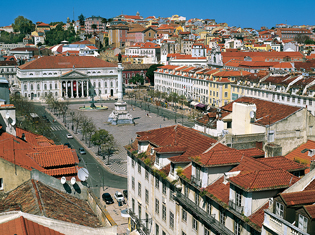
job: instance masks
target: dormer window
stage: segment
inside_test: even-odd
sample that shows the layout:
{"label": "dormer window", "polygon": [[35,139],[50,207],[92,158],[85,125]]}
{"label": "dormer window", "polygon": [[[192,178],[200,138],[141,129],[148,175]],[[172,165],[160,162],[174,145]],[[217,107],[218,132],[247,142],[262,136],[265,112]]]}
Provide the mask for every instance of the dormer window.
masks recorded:
{"label": "dormer window", "polygon": [[151,148],[150,154],[153,155],[154,153],[154,148]]}
{"label": "dormer window", "polygon": [[276,215],[282,218],[284,217],[284,208],[283,204],[282,204],[278,202],[276,202],[276,206],[275,213]]}
{"label": "dormer window", "polygon": [[300,214],[299,213],[298,228],[300,229],[304,232],[307,232],[307,227],[308,219],[302,215]]}

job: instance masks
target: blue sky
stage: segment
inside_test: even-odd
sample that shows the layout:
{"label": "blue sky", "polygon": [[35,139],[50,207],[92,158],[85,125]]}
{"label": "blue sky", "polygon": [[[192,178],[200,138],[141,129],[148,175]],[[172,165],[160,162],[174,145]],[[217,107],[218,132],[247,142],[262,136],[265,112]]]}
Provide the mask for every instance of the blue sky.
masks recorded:
{"label": "blue sky", "polygon": [[26,1],[18,0],[13,1],[2,1],[1,5],[0,26],[10,25],[17,16],[21,15],[35,22],[40,21],[47,23],[54,21],[61,21],[66,22],[67,17],[73,18],[73,7],[74,9],[74,18],[76,21],[81,13],[86,17],[94,15],[108,18],[116,16],[120,14],[135,15],[137,11],[145,18],[153,15],[157,17],[167,17],[176,14],[189,18],[215,19],[218,23],[225,22],[230,26],[250,27],[258,29],[262,26],[266,26],[270,28],[278,23],[287,23],[291,25],[301,25],[306,24],[311,25],[315,25],[315,18],[314,14],[315,4],[315,0],[276,0],[270,0],[260,1],[254,0],[248,1],[242,0],[238,1],[234,0],[216,1],[211,0],[205,1],[172,0],[148,1],[141,0],[139,1],[112,1],[96,0],[92,1],[82,0],[44,0],[38,1],[30,0]]}

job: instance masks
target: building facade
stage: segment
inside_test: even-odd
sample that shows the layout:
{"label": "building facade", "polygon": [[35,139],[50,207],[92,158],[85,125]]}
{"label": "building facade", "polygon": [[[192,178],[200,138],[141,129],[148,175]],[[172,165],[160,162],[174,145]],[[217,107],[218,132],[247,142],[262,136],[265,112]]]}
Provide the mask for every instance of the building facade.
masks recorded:
{"label": "building facade", "polygon": [[17,71],[17,78],[19,81],[21,89],[21,95],[31,100],[40,100],[45,96],[52,92],[54,98],[58,99],[79,98],[88,99],[92,93],[91,89],[93,86],[95,94],[101,98],[116,97],[118,92],[117,75],[117,65],[93,57],[81,56],[45,56],[20,66]]}

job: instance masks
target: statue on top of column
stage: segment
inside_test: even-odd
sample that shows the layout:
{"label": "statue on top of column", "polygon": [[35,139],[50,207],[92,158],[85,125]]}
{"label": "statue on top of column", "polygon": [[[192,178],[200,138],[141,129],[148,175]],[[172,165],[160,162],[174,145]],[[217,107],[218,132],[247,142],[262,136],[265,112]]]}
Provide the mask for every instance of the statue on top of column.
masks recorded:
{"label": "statue on top of column", "polygon": [[122,56],[120,52],[118,55],[118,62],[121,63],[122,61]]}

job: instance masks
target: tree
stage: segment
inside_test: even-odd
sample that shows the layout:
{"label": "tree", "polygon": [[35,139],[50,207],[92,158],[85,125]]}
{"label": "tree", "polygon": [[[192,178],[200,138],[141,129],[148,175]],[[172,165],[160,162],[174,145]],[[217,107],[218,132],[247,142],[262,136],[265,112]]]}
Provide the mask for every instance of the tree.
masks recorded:
{"label": "tree", "polygon": [[139,84],[143,85],[144,84],[144,80],[143,76],[142,76],[138,74],[137,74],[134,76],[130,79],[129,78],[129,83],[132,84]]}
{"label": "tree", "polygon": [[77,112],[74,112],[73,118],[72,118],[76,128],[75,127],[76,131],[75,133],[77,134],[78,129],[81,124],[83,120],[83,117],[81,113],[76,111]]}
{"label": "tree", "polygon": [[[96,131],[95,132],[91,137],[91,141],[94,145],[98,146],[98,154],[100,154],[100,152],[101,146],[109,142],[111,142],[113,141],[113,137],[109,132],[104,129],[100,129]],[[103,160],[105,160],[105,155],[103,155]]]}
{"label": "tree", "polygon": [[92,30],[93,28],[95,33],[95,29],[97,28],[97,25],[96,24],[92,24],[91,26]]}
{"label": "tree", "polygon": [[309,36],[305,35],[299,35],[295,37],[294,40],[299,43],[305,43],[305,41],[311,40]]}
{"label": "tree", "polygon": [[78,21],[79,19],[80,23],[81,26],[85,24],[85,16],[81,13],[82,14],[78,16]]}
{"label": "tree", "polygon": [[153,64],[155,65],[151,65],[150,67],[147,71],[146,75],[150,81],[150,83],[153,87],[154,83],[154,71],[156,71],[158,67],[163,66],[162,64]]}
{"label": "tree", "polygon": [[12,25],[13,29],[15,32],[19,32],[25,34],[30,34],[33,30],[34,32],[35,26],[32,22],[32,21],[28,19],[23,17],[24,16],[17,16],[19,17],[15,18],[14,23]]}

